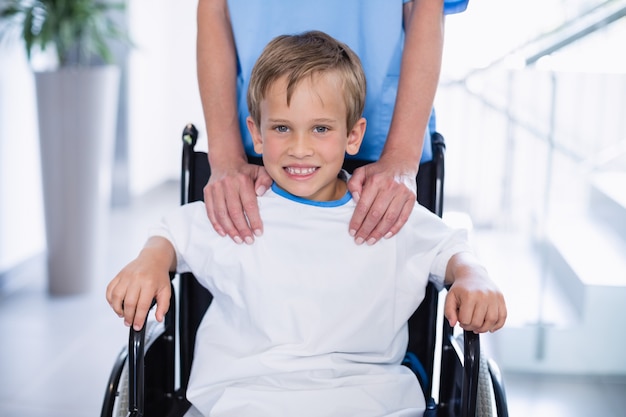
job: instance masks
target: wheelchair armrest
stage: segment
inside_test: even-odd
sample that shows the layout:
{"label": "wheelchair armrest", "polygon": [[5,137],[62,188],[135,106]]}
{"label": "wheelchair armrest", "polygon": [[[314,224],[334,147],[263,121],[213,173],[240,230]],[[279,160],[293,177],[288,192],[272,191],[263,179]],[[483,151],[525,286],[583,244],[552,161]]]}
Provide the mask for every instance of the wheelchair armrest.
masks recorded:
{"label": "wheelchair armrest", "polygon": [[462,390],[462,404],[461,417],[474,417],[476,413],[479,374],[480,356],[480,339],[479,335],[471,331],[463,331],[464,345],[464,364],[463,368],[464,372]]}
{"label": "wheelchair armrest", "polygon": [[[153,299],[151,306],[146,316],[143,327],[138,332],[131,326],[129,331],[128,352],[128,374],[129,379],[128,392],[128,404],[129,412],[127,417],[144,417],[145,391],[145,382],[144,366],[146,343],[146,330],[150,313],[156,304],[156,299]],[[174,306],[174,289],[172,286],[172,298],[170,306],[170,311]],[[170,272],[170,281],[174,279],[176,275],[174,272]],[[173,313],[171,311],[166,314],[172,317]]]}
{"label": "wheelchair armrest", "polygon": [[444,348],[442,362],[442,377],[440,389],[440,402],[446,408],[452,407],[450,414],[459,417],[475,417],[476,413],[479,375],[480,353],[480,336],[470,331],[463,331],[463,341],[461,346],[461,337],[454,335],[453,329],[444,318],[444,341]]}
{"label": "wheelchair armrest", "polygon": [[129,333],[128,351],[129,371],[129,405],[128,403],[129,411],[128,417],[140,417],[144,416],[144,401],[145,403],[144,380],[145,337],[148,317],[152,308],[156,303],[156,300],[153,300],[151,308],[146,316],[146,319],[141,330],[137,331],[131,326]]}

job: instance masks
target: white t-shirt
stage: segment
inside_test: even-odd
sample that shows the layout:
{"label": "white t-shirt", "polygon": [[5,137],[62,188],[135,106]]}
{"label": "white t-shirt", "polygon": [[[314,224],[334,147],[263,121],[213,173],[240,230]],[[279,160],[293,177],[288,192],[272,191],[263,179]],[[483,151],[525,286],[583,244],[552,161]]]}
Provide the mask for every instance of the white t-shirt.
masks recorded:
{"label": "white t-shirt", "polygon": [[239,245],[215,232],[207,217],[203,202],[191,203],[172,212],[152,234],[168,238],[177,250],[177,272],[191,272],[215,297],[198,330],[194,358],[187,394],[188,399],[204,416],[325,416],[422,416],[424,399],[418,382],[409,369],[401,365],[408,341],[407,320],[422,301],[428,278],[442,285],[449,258],[456,253],[469,250],[465,231],[450,230],[438,217],[416,204],[408,222],[396,236],[373,245],[356,245],[347,228],[356,204],[348,194],[341,200],[322,203],[299,199],[273,186],[258,202],[265,232],[251,245]]}

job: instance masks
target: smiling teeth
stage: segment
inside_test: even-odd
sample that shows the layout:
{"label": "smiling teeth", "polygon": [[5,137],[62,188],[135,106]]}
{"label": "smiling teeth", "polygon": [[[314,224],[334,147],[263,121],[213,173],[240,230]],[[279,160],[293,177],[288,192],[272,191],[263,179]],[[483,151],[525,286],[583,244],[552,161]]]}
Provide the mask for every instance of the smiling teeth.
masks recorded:
{"label": "smiling teeth", "polygon": [[289,174],[296,175],[308,175],[313,173],[318,168],[312,167],[307,168],[291,167],[286,167],[286,169]]}

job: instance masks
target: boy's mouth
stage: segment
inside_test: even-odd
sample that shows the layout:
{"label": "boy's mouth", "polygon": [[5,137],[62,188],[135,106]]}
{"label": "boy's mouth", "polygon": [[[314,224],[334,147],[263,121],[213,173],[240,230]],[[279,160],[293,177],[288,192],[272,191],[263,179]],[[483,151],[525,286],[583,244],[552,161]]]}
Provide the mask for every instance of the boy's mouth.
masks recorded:
{"label": "boy's mouth", "polygon": [[304,176],[313,174],[318,168],[319,167],[296,167],[288,166],[284,168],[288,174],[298,176]]}

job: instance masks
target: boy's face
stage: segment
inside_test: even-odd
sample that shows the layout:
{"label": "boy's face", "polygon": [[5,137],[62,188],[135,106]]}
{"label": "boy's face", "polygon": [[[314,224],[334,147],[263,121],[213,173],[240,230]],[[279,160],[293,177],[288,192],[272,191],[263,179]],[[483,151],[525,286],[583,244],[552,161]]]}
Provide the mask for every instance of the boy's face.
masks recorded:
{"label": "boy's face", "polygon": [[338,74],[332,72],[318,74],[303,80],[296,86],[288,107],[286,96],[286,80],[284,76],[270,87],[265,98],[260,102],[260,127],[256,125],[250,117],[247,122],[253,139],[255,152],[263,154],[265,168],[279,187],[294,195],[314,201],[330,201],[340,199],[346,192],[345,183],[337,178],[346,153],[353,155],[358,152],[365,130],[366,121],[362,117],[349,131],[346,125],[347,108],[344,101],[342,85]]}

